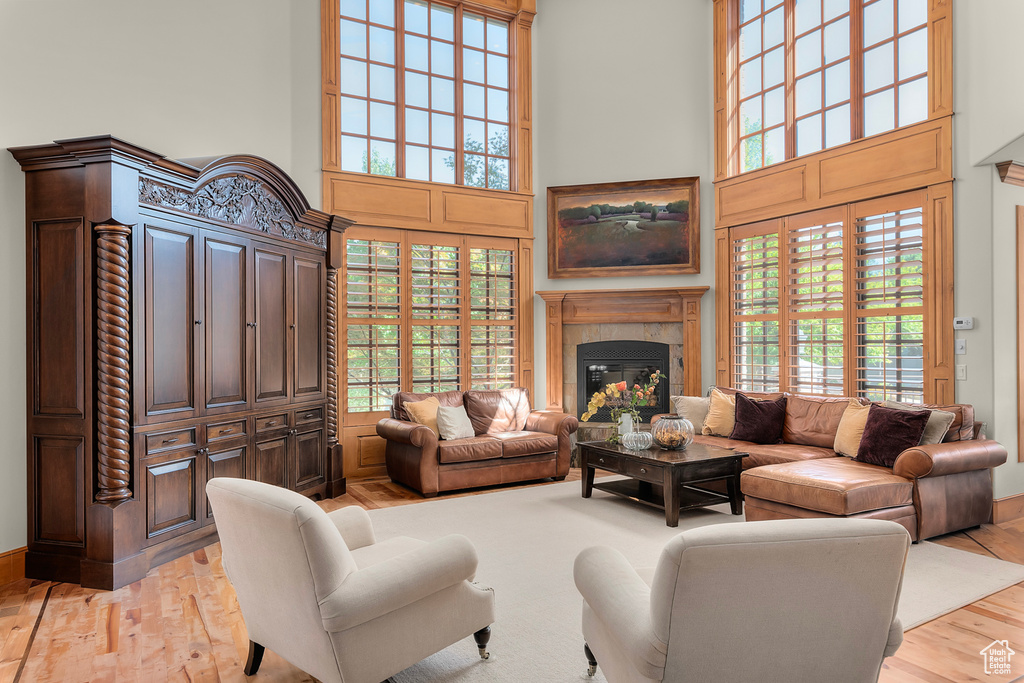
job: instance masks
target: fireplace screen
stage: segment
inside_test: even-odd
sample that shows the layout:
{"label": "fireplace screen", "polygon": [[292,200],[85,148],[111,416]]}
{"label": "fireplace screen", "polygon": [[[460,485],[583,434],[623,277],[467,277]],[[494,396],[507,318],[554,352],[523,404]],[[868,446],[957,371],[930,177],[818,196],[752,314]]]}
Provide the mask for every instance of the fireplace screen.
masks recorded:
{"label": "fireplace screen", "polygon": [[[655,342],[620,340],[588,343],[577,345],[577,416],[582,416],[592,395],[611,383],[617,383],[624,380],[630,389],[636,384],[644,386],[656,370],[660,370],[663,376],[654,393],[657,403],[653,406],[643,406],[638,409],[641,420],[648,423],[654,414],[671,412],[669,405],[670,380],[669,373],[669,345]],[[610,407],[604,406],[591,418],[590,422],[607,422],[611,420]]]}

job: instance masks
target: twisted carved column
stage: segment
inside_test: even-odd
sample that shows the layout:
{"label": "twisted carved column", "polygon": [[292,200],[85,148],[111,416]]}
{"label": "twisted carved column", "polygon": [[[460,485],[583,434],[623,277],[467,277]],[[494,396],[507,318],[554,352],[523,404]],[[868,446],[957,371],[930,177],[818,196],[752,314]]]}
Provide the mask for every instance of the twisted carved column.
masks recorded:
{"label": "twisted carved column", "polygon": [[328,443],[333,446],[337,441],[338,407],[337,346],[337,270],[328,266],[327,273],[327,370],[328,374],[327,385],[327,421]]}
{"label": "twisted carved column", "polygon": [[131,498],[132,493],[129,487],[129,415],[130,385],[129,344],[129,245],[130,227],[115,225],[101,225],[94,227],[97,234],[97,342],[98,364],[97,376],[98,432],[97,455],[98,491],[95,498],[99,503],[117,503]]}

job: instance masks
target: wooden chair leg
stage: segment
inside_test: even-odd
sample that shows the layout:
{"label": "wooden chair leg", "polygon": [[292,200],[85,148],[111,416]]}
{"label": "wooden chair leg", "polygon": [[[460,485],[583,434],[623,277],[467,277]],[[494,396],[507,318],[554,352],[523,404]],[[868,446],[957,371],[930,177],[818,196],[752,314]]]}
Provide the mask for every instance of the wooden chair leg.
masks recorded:
{"label": "wooden chair leg", "polygon": [[247,661],[244,668],[244,674],[247,676],[252,676],[256,674],[260,667],[265,650],[265,647],[251,640],[249,642],[249,649]]}
{"label": "wooden chair leg", "polygon": [[584,643],[584,652],[589,664],[587,672],[588,677],[592,677],[596,675],[598,665],[596,659],[593,654],[587,643]]}
{"label": "wooden chair leg", "polygon": [[474,633],[474,638],[478,647],[479,654],[482,659],[488,659],[490,655],[487,649],[487,645],[491,635],[491,630],[490,625]]}

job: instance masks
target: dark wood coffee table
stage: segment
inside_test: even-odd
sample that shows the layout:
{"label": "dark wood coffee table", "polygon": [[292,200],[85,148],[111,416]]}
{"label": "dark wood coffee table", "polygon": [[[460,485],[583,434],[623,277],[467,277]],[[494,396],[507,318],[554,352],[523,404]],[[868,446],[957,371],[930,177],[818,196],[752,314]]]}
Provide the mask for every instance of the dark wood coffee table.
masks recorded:
{"label": "dark wood coffee table", "polygon": [[[667,526],[678,527],[679,511],[730,502],[733,515],[742,515],[742,499],[740,488],[741,460],[749,454],[715,446],[693,443],[683,450],[662,450],[657,448],[641,451],[632,451],[620,445],[600,441],[578,443],[582,472],[582,497],[589,498],[594,488],[664,509]],[[594,484],[594,476],[597,469],[623,474],[631,478]],[[728,495],[694,485],[725,479]]]}

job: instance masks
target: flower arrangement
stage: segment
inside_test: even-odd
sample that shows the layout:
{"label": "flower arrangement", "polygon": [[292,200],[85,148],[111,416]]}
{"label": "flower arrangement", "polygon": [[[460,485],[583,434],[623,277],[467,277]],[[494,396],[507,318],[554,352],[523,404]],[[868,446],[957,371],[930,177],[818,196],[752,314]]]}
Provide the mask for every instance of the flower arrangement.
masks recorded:
{"label": "flower arrangement", "polygon": [[627,382],[610,383],[602,390],[594,393],[589,402],[585,413],[581,416],[581,420],[588,421],[596,413],[598,409],[607,405],[611,408],[611,418],[616,424],[623,413],[630,413],[636,420],[639,415],[638,410],[639,406],[652,406],[657,405],[657,399],[653,394],[662,376],[659,370],[655,370],[643,387],[635,383],[631,390],[627,388]]}

